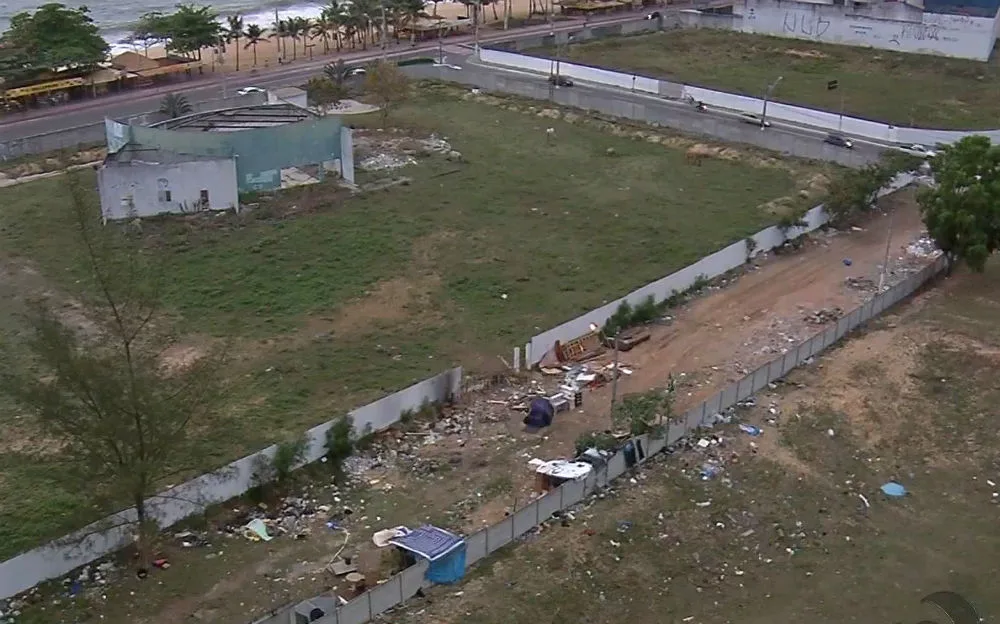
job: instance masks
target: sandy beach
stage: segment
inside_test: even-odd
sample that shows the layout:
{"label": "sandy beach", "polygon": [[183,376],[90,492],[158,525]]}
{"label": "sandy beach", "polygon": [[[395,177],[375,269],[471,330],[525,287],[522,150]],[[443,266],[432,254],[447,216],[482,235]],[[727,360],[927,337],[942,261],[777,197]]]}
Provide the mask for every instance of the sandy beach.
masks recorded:
{"label": "sandy beach", "polygon": [[[328,57],[332,60],[338,56],[336,43],[331,35],[326,43],[319,37],[305,38],[294,42],[287,38],[283,41],[269,37],[248,48],[245,40],[227,44],[224,49],[206,48],[201,51],[205,72],[237,72],[237,60],[240,73],[253,74],[255,69],[269,69],[280,65],[293,64],[297,61]],[[466,17],[466,6],[456,2],[441,2],[434,6],[428,5],[427,14],[435,17],[423,23],[432,23],[434,19],[455,20]],[[484,19],[480,26],[495,29],[503,22],[503,3],[484,8]],[[530,0],[511,0],[511,18],[522,19],[528,16],[531,5]],[[131,48],[136,52],[154,58],[160,58],[166,55],[166,51],[161,45],[147,48]],[[356,42],[354,48],[344,37],[340,45],[343,51],[350,52],[362,50],[361,44]],[[463,32],[471,32],[474,26],[467,20],[461,19]],[[380,48],[381,42],[368,43],[368,50]],[[398,45],[390,38],[390,46],[409,45],[408,41],[402,40]],[[537,0],[534,4],[536,12],[542,4]],[[268,27],[272,25],[259,24]]]}

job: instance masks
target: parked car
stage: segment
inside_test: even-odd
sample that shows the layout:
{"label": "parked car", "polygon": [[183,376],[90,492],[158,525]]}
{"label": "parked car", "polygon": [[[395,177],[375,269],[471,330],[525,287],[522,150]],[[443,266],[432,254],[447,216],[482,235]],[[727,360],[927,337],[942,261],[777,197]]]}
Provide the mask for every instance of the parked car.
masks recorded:
{"label": "parked car", "polygon": [[265,91],[264,89],[256,86],[249,86],[242,88],[237,91],[238,95],[243,96],[256,93],[264,93]]}
{"label": "parked car", "polygon": [[853,141],[839,134],[828,134],[824,142],[837,146],[849,149],[853,148]]}
{"label": "parked car", "polygon": [[550,75],[548,79],[549,83],[555,86],[564,87],[571,87],[575,84],[572,80],[561,75]]}
{"label": "parked car", "polygon": [[770,121],[762,120],[760,116],[754,114],[748,113],[744,113],[740,115],[741,121],[759,126],[763,128],[771,127]]}

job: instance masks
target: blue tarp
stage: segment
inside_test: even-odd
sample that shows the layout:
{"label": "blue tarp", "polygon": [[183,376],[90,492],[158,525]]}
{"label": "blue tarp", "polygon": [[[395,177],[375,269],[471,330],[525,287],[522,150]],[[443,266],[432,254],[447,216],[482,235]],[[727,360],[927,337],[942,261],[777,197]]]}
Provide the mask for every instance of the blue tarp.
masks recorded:
{"label": "blue tarp", "polygon": [[390,540],[389,543],[426,559],[431,563],[424,577],[435,583],[446,584],[457,582],[463,577],[466,563],[466,546],[464,539],[443,529],[429,525],[425,525],[413,530],[408,530],[407,534]]}
{"label": "blue tarp", "polygon": [[551,425],[554,417],[554,407],[548,399],[539,397],[532,400],[530,404],[529,413],[523,420],[524,424],[529,427],[538,429],[546,427]]}

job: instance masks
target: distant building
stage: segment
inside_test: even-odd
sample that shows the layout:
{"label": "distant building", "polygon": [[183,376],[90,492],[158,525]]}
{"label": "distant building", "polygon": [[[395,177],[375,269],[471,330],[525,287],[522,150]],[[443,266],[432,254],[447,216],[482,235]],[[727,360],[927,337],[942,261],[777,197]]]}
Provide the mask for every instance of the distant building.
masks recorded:
{"label": "distant building", "polygon": [[684,11],[681,20],[683,24],[727,28],[744,32],[796,38],[819,42],[869,47],[987,61],[990,57],[998,35],[1000,0],[905,0],[899,1],[877,0],[737,0],[731,8],[732,16]]}
{"label": "distant building", "polygon": [[184,213],[208,210],[238,210],[240,192],[280,188],[319,181],[330,171],[339,174],[348,182],[354,182],[353,145],[350,129],[343,126],[339,117],[322,117],[292,104],[281,103],[198,113],[162,122],[149,127],[129,125],[106,119],[108,155],[97,173],[103,217],[108,220],[142,217],[166,213]]}

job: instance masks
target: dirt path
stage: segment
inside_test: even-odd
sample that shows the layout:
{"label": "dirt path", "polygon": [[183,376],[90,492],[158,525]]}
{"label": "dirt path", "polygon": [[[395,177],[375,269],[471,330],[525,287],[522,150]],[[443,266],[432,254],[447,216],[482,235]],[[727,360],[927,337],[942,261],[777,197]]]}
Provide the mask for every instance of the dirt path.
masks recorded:
{"label": "dirt path", "polygon": [[[807,248],[789,256],[771,256],[731,285],[696,299],[675,315],[670,325],[653,327],[649,341],[620,356],[623,363],[632,367],[635,373],[620,380],[619,395],[665,386],[671,373],[681,381],[688,379],[694,382],[683,384],[676,407],[679,414],[817,331],[823,326],[805,321],[804,316],[822,309],[840,308],[846,312],[863,302],[865,293],[851,288],[844,281],[850,277],[869,279],[876,283],[884,257],[890,218],[877,216],[860,232],[818,234]],[[905,247],[924,230],[910,189],[885,198],[882,206],[893,209],[890,268],[922,266],[921,260],[906,256]],[[611,393],[609,385],[587,394],[584,414],[561,419],[551,431],[552,452],[568,452],[577,436],[606,423]],[[611,362],[607,354],[596,362]]]}
{"label": "dirt path", "polygon": [[[794,255],[766,257],[734,283],[701,296],[675,312],[671,324],[653,327],[651,340],[621,357],[635,372],[620,387],[621,394],[662,386],[670,374],[683,375],[678,410],[684,410],[822,327],[803,318],[819,309],[839,307],[847,311],[863,300],[865,294],[844,284],[847,277],[877,279],[885,249],[889,218],[877,217],[862,231],[818,235]],[[501,388],[448,411],[440,421],[418,433],[390,433],[370,452],[377,457],[376,465],[357,474],[369,488],[358,492],[365,507],[344,522],[352,536],[349,552],[368,550],[372,531],[396,524],[433,520],[470,533],[496,521],[532,495],[533,476],[526,463],[531,457],[550,458],[571,454],[575,439],[586,431],[607,428],[610,388],[605,387],[586,393],[584,410],[558,416],[553,426],[540,435],[523,432],[522,413],[507,409],[502,400],[519,389]],[[172,569],[159,577],[160,586],[126,584],[120,590],[136,589],[135,596],[101,608],[104,618],[127,614],[149,624],[167,624],[191,617],[201,621],[209,612],[213,622],[240,624],[282,603],[309,598],[338,584],[336,580],[320,575],[303,575],[292,584],[263,579],[284,578],[291,562],[306,567],[328,560],[339,537],[323,527],[324,518],[315,519],[312,538],[300,542],[283,537],[263,547],[231,540],[225,554],[208,567],[200,550],[171,550]],[[921,266],[922,260],[906,256],[905,248],[922,230],[912,191],[903,191],[883,201],[894,209],[891,265]],[[251,570],[256,582],[230,583],[239,570]],[[314,488],[308,497],[326,503],[332,493]],[[553,387],[560,380],[549,376],[535,381]]]}

